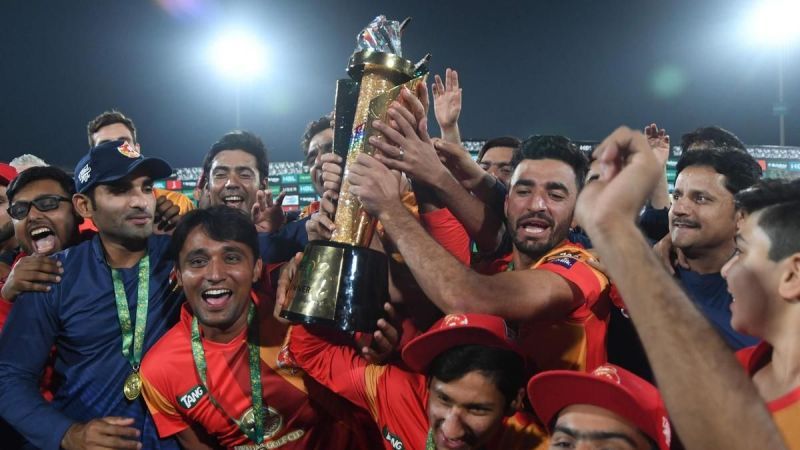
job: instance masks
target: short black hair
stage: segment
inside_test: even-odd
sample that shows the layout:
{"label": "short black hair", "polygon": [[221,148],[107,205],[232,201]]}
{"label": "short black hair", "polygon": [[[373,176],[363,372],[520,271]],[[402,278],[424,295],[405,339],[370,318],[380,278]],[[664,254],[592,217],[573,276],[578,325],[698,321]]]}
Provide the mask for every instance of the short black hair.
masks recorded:
{"label": "short black hair", "polygon": [[123,124],[131,133],[133,140],[133,144],[139,143],[135,126],[132,120],[121,112],[115,109],[104,112],[93,119],[87,124],[87,135],[90,148],[96,146],[97,142],[94,142],[93,135],[100,129],[106,126],[118,123]]}
{"label": "short black hair", "polygon": [[519,390],[525,384],[525,367],[523,358],[514,351],[480,345],[464,345],[454,347],[438,355],[430,364],[427,375],[447,383],[460,379],[471,372],[478,371],[493,382],[504,397],[507,409],[516,398]]}
{"label": "short black hair", "polygon": [[27,185],[36,181],[43,180],[54,180],[60,185],[69,198],[76,192],[73,178],[60,168],[52,166],[39,166],[32,167],[22,172],[11,182],[7,188],[7,195],[9,202],[13,202],[15,195]]}
{"label": "short black hair", "polygon": [[209,172],[213,161],[217,154],[226,150],[241,150],[255,157],[257,169],[259,173],[260,184],[265,185],[267,182],[269,171],[267,150],[261,139],[256,135],[250,132],[242,130],[236,130],[226,134],[211,146],[204,159],[202,174],[207,183],[209,179]]}
{"label": "short black hair", "polygon": [[195,228],[200,227],[213,240],[222,242],[226,241],[242,243],[252,250],[254,261],[260,257],[258,234],[255,226],[247,214],[236,208],[220,205],[202,209],[195,209],[186,214],[181,220],[172,235],[168,252],[175,263],[176,267],[180,267],[179,255],[188,236]]}
{"label": "short black hair", "polygon": [[676,175],[680,174],[685,168],[693,166],[707,166],[725,177],[725,187],[731,194],[735,194],[744,189],[751,187],[759,181],[763,172],[761,167],[753,157],[744,151],[736,150],[714,149],[695,150],[683,153],[676,166]]}
{"label": "short black hair", "polygon": [[567,137],[558,135],[535,135],[528,138],[521,143],[518,151],[515,151],[512,158],[512,167],[516,168],[518,164],[525,160],[533,160],[552,159],[561,161],[572,167],[576,177],[576,184],[580,191],[583,187],[584,183],[589,166],[589,161],[587,155],[583,152]]}
{"label": "short black hair", "polygon": [[738,193],[735,197],[737,207],[745,213],[750,214],[761,212],[758,223],[770,239],[770,248],[768,256],[773,261],[779,261],[790,255],[800,252],[800,178],[791,181],[785,180],[771,179],[761,181],[754,186]]}
{"label": "short black hair", "polygon": [[736,135],[729,131],[717,126],[707,126],[698,128],[691,132],[682,135],[681,140],[681,148],[683,153],[687,152],[688,148],[694,144],[699,143],[708,143],[710,148],[716,148],[724,151],[733,150],[737,150],[747,151],[746,146]]}
{"label": "short black hair", "polygon": [[477,156],[477,161],[480,162],[487,151],[492,148],[497,147],[509,147],[515,150],[519,148],[521,143],[521,139],[511,136],[503,136],[490,139],[484,143]]}
{"label": "short black hair", "polygon": [[328,114],[318,119],[307,124],[301,139],[301,146],[304,156],[308,153],[310,142],[314,136],[323,131],[333,128],[333,112]]}

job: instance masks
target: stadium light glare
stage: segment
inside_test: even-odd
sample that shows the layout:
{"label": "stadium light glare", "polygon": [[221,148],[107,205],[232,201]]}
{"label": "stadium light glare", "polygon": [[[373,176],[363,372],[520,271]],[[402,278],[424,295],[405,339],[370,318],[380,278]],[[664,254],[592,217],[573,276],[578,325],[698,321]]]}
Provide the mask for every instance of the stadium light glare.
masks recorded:
{"label": "stadium light glare", "polygon": [[238,82],[248,81],[257,77],[266,70],[267,52],[265,45],[254,34],[242,29],[236,29],[222,32],[211,46],[210,55],[212,63],[223,76]]}
{"label": "stadium light glare", "polygon": [[762,0],[755,7],[748,21],[748,32],[754,41],[760,44],[784,48],[800,39],[800,27],[797,22],[800,18],[800,0]]}

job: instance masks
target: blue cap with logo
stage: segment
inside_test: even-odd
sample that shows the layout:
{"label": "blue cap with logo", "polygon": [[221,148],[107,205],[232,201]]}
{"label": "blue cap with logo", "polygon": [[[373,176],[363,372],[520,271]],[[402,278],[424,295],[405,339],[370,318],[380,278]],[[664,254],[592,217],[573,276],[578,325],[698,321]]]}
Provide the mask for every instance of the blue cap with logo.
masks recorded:
{"label": "blue cap with logo", "polygon": [[170,177],[172,170],[171,166],[165,161],[159,158],[149,157],[143,157],[136,148],[121,139],[102,143],[92,148],[76,165],[74,176],[75,189],[79,193],[84,193],[97,184],[114,182],[123,178],[140,169],[154,180]]}

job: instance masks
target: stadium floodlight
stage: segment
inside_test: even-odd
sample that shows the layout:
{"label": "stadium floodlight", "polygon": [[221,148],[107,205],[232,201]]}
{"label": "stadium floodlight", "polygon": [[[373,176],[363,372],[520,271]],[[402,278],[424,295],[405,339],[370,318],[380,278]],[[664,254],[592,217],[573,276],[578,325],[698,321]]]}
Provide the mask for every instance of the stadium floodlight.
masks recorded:
{"label": "stadium floodlight", "polygon": [[784,48],[800,39],[800,27],[798,23],[800,16],[800,0],[761,0],[755,7],[748,20],[749,34],[753,41],[760,44]]}
{"label": "stadium floodlight", "polygon": [[221,32],[211,46],[209,54],[211,62],[224,77],[235,82],[235,94],[236,128],[240,128],[240,93],[242,83],[255,79],[264,73],[267,65],[267,50],[261,40],[253,33],[241,28],[233,28]]}
{"label": "stadium floodlight", "polygon": [[256,35],[243,29],[233,29],[221,33],[212,45],[210,54],[212,62],[223,75],[235,81],[240,82],[250,80],[262,74],[266,67],[266,48]]}

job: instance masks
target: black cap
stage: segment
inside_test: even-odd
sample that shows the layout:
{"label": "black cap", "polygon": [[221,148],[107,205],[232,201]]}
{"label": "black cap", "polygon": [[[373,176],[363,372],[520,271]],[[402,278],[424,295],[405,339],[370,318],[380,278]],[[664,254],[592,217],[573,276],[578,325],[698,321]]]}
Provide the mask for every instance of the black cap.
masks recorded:
{"label": "black cap", "polygon": [[159,158],[149,157],[143,157],[137,149],[123,140],[115,140],[102,143],[92,148],[76,165],[74,176],[76,192],[83,193],[98,184],[112,182],[123,178],[140,168],[153,179],[160,179],[169,177],[172,173],[172,168],[167,162]]}

